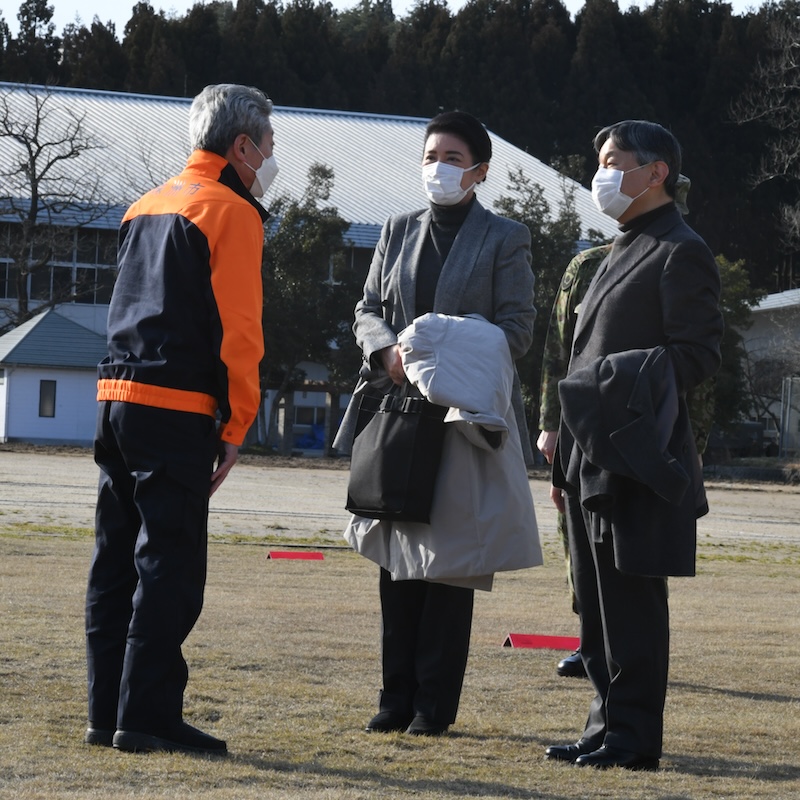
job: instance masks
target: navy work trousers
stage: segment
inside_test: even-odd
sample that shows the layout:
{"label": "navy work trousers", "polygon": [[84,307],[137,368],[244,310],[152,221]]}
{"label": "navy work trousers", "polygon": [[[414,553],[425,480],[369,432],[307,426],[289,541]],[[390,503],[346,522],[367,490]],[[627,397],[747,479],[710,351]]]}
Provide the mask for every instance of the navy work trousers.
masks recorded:
{"label": "navy work trousers", "polygon": [[183,695],[189,673],[180,648],[201,613],[206,575],[208,498],[217,445],[215,422],[211,417],[120,402],[102,402],[99,409],[94,455],[100,471],[96,518],[96,541],[89,574],[86,604],[86,630],[90,724],[97,728],[150,732],[167,731],[182,721]]}

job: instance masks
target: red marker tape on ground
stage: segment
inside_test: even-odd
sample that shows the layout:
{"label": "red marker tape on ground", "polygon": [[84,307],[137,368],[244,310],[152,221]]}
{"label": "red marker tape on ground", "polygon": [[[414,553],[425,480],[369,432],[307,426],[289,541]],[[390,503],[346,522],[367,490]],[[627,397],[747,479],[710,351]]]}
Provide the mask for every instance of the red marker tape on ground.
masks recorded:
{"label": "red marker tape on ground", "polygon": [[580,641],[578,637],[559,636],[528,634],[510,633],[502,645],[506,647],[554,649],[574,650],[578,649]]}
{"label": "red marker tape on ground", "polygon": [[321,552],[301,551],[269,551],[267,558],[270,559],[284,559],[307,560],[323,560],[324,556]]}

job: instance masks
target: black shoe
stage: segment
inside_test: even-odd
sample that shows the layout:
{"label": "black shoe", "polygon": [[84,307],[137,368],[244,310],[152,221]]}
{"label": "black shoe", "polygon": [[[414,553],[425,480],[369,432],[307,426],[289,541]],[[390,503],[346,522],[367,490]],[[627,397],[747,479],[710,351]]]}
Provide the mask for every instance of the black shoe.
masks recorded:
{"label": "black shoe", "polygon": [[95,727],[90,723],[85,732],[84,739],[85,744],[109,747],[113,745],[114,729],[104,729]]}
{"label": "black shoe", "polygon": [[547,748],[544,755],[548,759],[569,762],[575,762],[578,757],[592,752],[596,749],[596,745],[581,739],[577,743],[569,745],[552,745]]}
{"label": "black shoe", "polygon": [[659,766],[659,758],[643,755],[611,746],[602,745],[598,750],[578,757],[575,762],[576,766],[604,769],[615,767],[619,767],[631,770],[652,771],[657,770]]}
{"label": "black shoe", "polygon": [[557,675],[564,677],[586,678],[587,676],[579,648],[571,654],[560,661],[557,665]]}
{"label": "black shoe", "polygon": [[411,716],[391,711],[381,711],[370,720],[365,727],[365,731],[370,732],[379,732],[383,733],[405,731],[411,720]]}
{"label": "black shoe", "polygon": [[419,736],[439,736],[443,734],[448,730],[449,724],[437,723],[429,720],[422,715],[416,715],[406,729],[406,733]]}
{"label": "black shoe", "polygon": [[203,732],[186,723],[182,723],[171,730],[149,733],[121,730],[117,730],[113,737],[113,748],[129,752],[153,752],[157,751],[174,752],[181,752],[193,754],[227,755],[227,749],[226,742]]}

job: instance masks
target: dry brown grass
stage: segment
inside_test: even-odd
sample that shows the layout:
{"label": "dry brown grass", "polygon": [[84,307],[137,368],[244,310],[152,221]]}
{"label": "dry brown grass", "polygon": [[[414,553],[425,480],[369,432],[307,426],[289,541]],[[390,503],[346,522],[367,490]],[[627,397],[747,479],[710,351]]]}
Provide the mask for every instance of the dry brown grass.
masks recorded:
{"label": "dry brown grass", "polygon": [[434,740],[364,734],[361,729],[374,712],[380,680],[377,568],[345,550],[327,550],[323,562],[273,561],[266,558],[269,545],[279,540],[321,544],[338,541],[345,473],[311,462],[315,472],[286,470],[287,464],[246,458],[216,497],[206,607],[184,650],[191,667],[185,714],[189,721],[227,739],[231,756],[223,761],[164,754],[136,756],[81,744],[86,714],[82,600],[92,543],[90,528],[96,471],[87,452],[39,454],[0,447],[0,798],[217,798],[225,800],[403,797],[450,800],[462,797],[645,800],[740,800],[800,797],[800,580],[799,495],[793,487],[716,486],[710,516],[701,521],[699,577],[671,582],[672,664],[662,771],[654,774],[588,771],[543,761],[543,749],[548,743],[573,741],[580,732],[591,695],[587,682],[557,678],[554,667],[560,653],[544,650],[513,650],[500,646],[509,631],[574,635],[577,625],[568,607],[561,554],[546,499],[546,483],[532,482],[547,559],[545,567],[498,577],[494,593],[477,595],[473,641],[459,718],[449,736]]}
{"label": "dry brown grass", "polygon": [[[81,744],[85,720],[85,668],[83,642],[83,596],[92,540],[84,524],[22,524],[17,510],[0,516],[0,798],[212,798],[221,800],[406,798],[453,800],[463,797],[644,800],[744,800],[800,797],[800,538],[764,539],[738,533],[701,536],[698,578],[671,581],[672,663],[662,770],[654,774],[586,771],[542,759],[548,743],[573,741],[580,732],[591,694],[588,682],[557,678],[554,667],[560,653],[544,650],[513,650],[500,646],[509,631],[574,635],[577,628],[567,602],[561,554],[551,526],[545,526],[545,567],[499,577],[493,593],[478,593],[471,653],[459,718],[450,735],[434,740],[364,734],[363,725],[374,712],[379,684],[379,624],[376,567],[345,550],[326,550],[324,562],[267,560],[268,543],[253,536],[215,535],[211,547],[206,607],[184,650],[191,669],[185,712],[189,721],[227,739],[231,756],[223,761],[167,754],[131,755]],[[716,503],[740,529],[756,496],[732,488]],[[775,504],[797,501],[795,495],[776,489]],[[292,540],[290,528],[278,534]]]}

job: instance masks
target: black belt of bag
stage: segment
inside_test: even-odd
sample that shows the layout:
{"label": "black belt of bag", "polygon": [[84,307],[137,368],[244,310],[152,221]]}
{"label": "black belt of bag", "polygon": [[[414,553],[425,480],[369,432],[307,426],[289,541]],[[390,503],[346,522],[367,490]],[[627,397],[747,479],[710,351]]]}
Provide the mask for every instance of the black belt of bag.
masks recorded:
{"label": "black belt of bag", "polygon": [[444,442],[445,427],[444,418],[449,408],[430,403],[407,383],[385,394],[365,393],[361,397],[353,445],[346,507],[351,513],[368,518],[429,523],[435,488]]}

